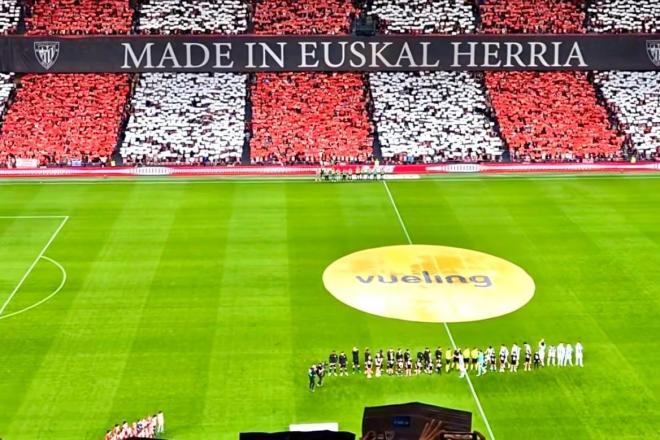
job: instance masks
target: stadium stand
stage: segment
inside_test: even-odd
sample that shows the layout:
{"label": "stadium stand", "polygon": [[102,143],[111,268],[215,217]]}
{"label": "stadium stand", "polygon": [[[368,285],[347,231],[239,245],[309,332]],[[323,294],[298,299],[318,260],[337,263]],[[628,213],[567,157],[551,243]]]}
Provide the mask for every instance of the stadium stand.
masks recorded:
{"label": "stadium stand", "polygon": [[[371,124],[367,112],[367,92],[363,75],[355,73],[290,73],[274,74],[258,73],[251,85],[252,107],[252,128],[251,151],[253,163],[286,162],[317,162],[325,160],[356,161],[367,161],[372,152],[373,141]],[[260,34],[295,34],[316,33],[347,34],[351,18],[358,12],[349,2],[344,0],[327,0],[291,2],[284,0],[263,0],[257,2],[254,18],[255,33]]]}
{"label": "stadium stand", "polygon": [[608,106],[615,115],[618,121],[618,128],[624,132],[628,137],[630,144],[641,158],[650,159],[659,155],[660,151],[660,77],[659,72],[652,71],[646,72],[622,72],[599,72],[595,74],[595,82],[599,85]]}
{"label": "stadium stand", "polygon": [[426,162],[494,160],[502,156],[503,144],[496,131],[494,122],[488,117],[490,110],[481,82],[475,74],[464,72],[407,72],[387,73],[379,72],[370,74],[370,81],[374,103],[374,120],[378,131],[383,157],[398,162],[409,162],[421,159]]}
{"label": "stadium stand", "polygon": [[595,0],[589,3],[588,11],[590,30],[600,32],[649,32],[651,33],[660,32],[660,3],[656,0]]}
{"label": "stadium stand", "polygon": [[15,31],[20,18],[21,8],[18,0],[0,0],[0,34],[7,34]]}
{"label": "stadium stand", "polygon": [[[377,72],[368,74],[374,105],[374,120],[384,159],[396,162],[420,160],[431,162],[454,160],[493,160],[500,156],[503,150],[503,144],[496,131],[482,83],[481,75],[463,72]],[[371,12],[379,16],[385,25],[385,33],[416,33],[421,32],[468,33],[475,31],[475,18],[469,2],[450,0],[417,0],[413,2],[375,0]]]}
{"label": "stadium stand", "polygon": [[[188,74],[161,73],[142,75],[132,98],[131,113],[120,152],[126,163],[231,164],[241,160],[246,134],[245,122],[247,91],[247,74]],[[200,1],[152,1],[143,3],[139,11],[139,29],[145,32],[161,31],[165,33],[216,33],[234,34],[246,32],[248,20],[248,2],[236,0],[224,0],[220,2]]]}
{"label": "stadium stand", "polygon": [[[629,146],[642,158],[650,159],[660,157],[660,72],[656,71],[641,72],[623,71],[607,71],[594,74],[594,80],[607,104],[608,108],[616,119],[618,128],[626,134]],[[626,32],[658,32],[660,28],[660,2],[648,0],[596,0],[588,6],[590,31],[611,33]]]}
{"label": "stadium stand", "polygon": [[[611,126],[606,109],[599,104],[594,87],[589,81],[586,74],[579,72],[486,72],[486,82],[502,133],[509,147],[513,159],[530,160],[614,159],[620,155],[623,139]],[[519,32],[584,32],[585,14],[580,0],[538,0],[534,2],[523,0],[489,0],[480,5],[481,19],[486,33]]]}
{"label": "stadium stand", "polygon": [[64,35],[87,34],[124,34],[130,32],[134,11],[129,1],[115,0],[27,0],[26,24],[28,29],[28,34],[36,35],[43,34],[59,34]]}
{"label": "stadium stand", "polygon": [[245,114],[246,74],[198,74],[194,73],[176,74],[144,74],[140,79],[132,100],[132,111],[121,152],[125,162],[132,163],[226,164],[240,161],[245,137]]}
{"label": "stadium stand", "polygon": [[470,1],[462,0],[373,0],[370,12],[380,18],[384,33],[430,33],[457,34],[475,31],[475,19]]}
{"label": "stadium stand", "polygon": [[243,32],[247,29],[250,5],[246,0],[146,0],[140,4],[139,13],[139,28],[142,33],[172,34],[179,33],[197,33],[234,34]]}
{"label": "stadium stand", "polygon": [[[0,150],[5,158],[35,158],[42,164],[63,164],[95,162],[106,163],[116,146],[121,121],[125,112],[125,104],[129,89],[129,75],[103,74],[34,75],[30,74],[17,79],[17,89],[13,103],[7,110],[0,137]],[[33,35],[47,34],[126,33],[131,29],[132,11],[127,2],[119,0],[38,0],[29,3],[29,12],[25,19],[28,34]]]}

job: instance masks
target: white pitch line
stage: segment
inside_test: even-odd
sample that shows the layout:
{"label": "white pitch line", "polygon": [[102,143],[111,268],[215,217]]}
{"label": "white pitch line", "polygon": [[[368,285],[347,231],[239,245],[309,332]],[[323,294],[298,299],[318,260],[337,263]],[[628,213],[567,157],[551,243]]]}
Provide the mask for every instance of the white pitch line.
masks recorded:
{"label": "white pitch line", "polygon": [[[468,374],[465,375],[471,392],[481,416],[485,424],[491,440],[496,440],[492,430],[482,406],[479,398]],[[390,201],[395,212],[401,227],[405,235],[409,245],[413,244],[411,238],[394,199],[387,183],[387,181],[382,181],[388,195]],[[456,350],[457,346],[447,323],[443,322],[444,327],[454,350]]]}
{"label": "white pitch line", "polygon": [[0,216],[0,219],[57,219],[55,218],[63,219],[67,217],[68,216],[62,215],[20,215],[18,216]]}
{"label": "white pitch line", "polygon": [[61,281],[58,287],[46,297],[39,301],[29,306],[17,311],[0,316],[0,320],[2,320],[15,316],[19,315],[35,308],[47,302],[58,294],[63,288],[67,281],[67,273],[64,267],[58,262],[44,255],[42,258],[56,266],[60,271],[62,275]]}
{"label": "white pitch line", "polygon": [[2,316],[7,307],[13,298],[24,283],[36,265],[39,261],[44,255],[46,251],[55,239],[62,229],[68,220],[70,216],[64,216],[63,219],[46,244],[25,273],[18,283],[9,296],[0,308],[0,316]]}

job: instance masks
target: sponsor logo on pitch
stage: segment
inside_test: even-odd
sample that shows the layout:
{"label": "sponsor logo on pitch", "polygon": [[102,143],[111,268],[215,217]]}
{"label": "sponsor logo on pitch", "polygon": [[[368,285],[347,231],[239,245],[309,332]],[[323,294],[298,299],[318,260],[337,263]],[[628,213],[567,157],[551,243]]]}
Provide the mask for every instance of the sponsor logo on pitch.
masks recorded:
{"label": "sponsor logo on pitch", "polygon": [[60,50],[60,43],[55,41],[46,41],[42,42],[34,42],[34,51],[36,58],[39,63],[44,69],[48,70],[56,63],[59,56]]}
{"label": "sponsor logo on pitch", "polygon": [[328,266],[323,275],[324,285],[331,294],[347,305],[368,313],[390,318],[423,322],[464,322],[482,320],[504,315],[519,309],[531,300],[535,291],[534,281],[521,267],[501,258],[473,250],[442,246],[422,245],[402,245],[363,250],[343,257]]}

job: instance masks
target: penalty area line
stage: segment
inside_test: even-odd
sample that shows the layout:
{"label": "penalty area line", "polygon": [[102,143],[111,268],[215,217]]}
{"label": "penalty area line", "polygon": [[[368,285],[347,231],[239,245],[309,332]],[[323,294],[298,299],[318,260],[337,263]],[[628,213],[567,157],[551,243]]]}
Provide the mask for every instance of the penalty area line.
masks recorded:
{"label": "penalty area line", "polygon": [[63,216],[61,221],[57,228],[50,237],[48,241],[37,256],[19,281],[8,297],[0,307],[0,317],[2,316],[11,301],[22,286],[39,261],[43,258],[45,253],[50,246],[53,242],[69,219],[69,216]]}
{"label": "penalty area line", "polygon": [[[471,393],[476,404],[482,419],[486,426],[490,439],[495,440],[495,437],[492,430],[475,389],[469,375],[467,373],[465,377],[469,386]],[[383,180],[383,184],[387,193],[389,199],[397,217],[402,230],[403,231],[409,245],[413,245],[410,235],[396,203],[387,183],[387,181]],[[457,348],[453,335],[447,323],[442,322],[453,349],[456,350]]]}

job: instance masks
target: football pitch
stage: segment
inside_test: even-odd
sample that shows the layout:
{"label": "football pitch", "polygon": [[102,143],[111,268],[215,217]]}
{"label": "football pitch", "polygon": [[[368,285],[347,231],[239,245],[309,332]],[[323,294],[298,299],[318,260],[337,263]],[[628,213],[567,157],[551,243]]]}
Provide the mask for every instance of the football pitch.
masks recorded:
{"label": "football pitch", "polygon": [[[417,401],[472,411],[474,428],[497,439],[604,438],[652,438],[660,425],[659,394],[660,330],[660,175],[453,177],[423,180],[340,184],[305,181],[187,180],[0,182],[0,438],[7,440],[62,439],[101,439],[108,428],[125,419],[131,421],[163,409],[166,420],[166,439],[236,439],[241,431],[285,431],[290,423],[338,422],[341,429],[359,433],[364,406]],[[321,277],[329,264],[354,251],[410,243],[467,248],[498,256],[521,267],[535,280],[536,294],[524,307],[501,317],[467,323],[419,323],[385,318],[358,311],[335,299],[325,288]],[[538,371],[471,376],[471,384],[454,373],[437,376],[366,378],[362,375],[326,378],[324,387],[311,394],[306,387],[309,364],[327,359],[330,350],[409,348],[414,352],[427,347],[451,347],[450,335],[459,347],[546,341],[551,344],[581,341],[585,347],[584,368],[545,368]]]}

